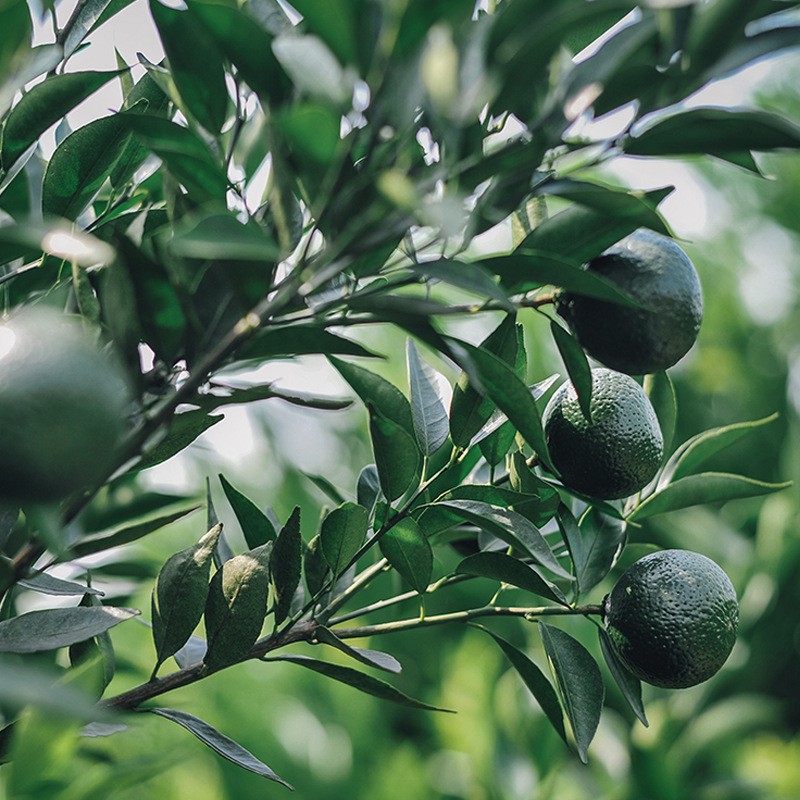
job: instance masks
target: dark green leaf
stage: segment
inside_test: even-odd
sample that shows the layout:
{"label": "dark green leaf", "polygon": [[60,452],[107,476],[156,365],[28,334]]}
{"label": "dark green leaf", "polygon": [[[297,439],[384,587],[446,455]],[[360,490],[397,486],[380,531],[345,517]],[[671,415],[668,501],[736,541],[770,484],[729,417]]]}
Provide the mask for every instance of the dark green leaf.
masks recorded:
{"label": "dark green leaf", "polygon": [[665,483],[685,477],[691,474],[709,458],[724,448],[734,443],[755,429],[775,421],[778,415],[774,414],[762,419],[733,424],[708,430],[696,435],[685,442],[678,448],[666,465],[660,483]]}
{"label": "dark green leaf", "polygon": [[599,668],[595,660],[582,644],[560,629],[544,623],[539,623],[544,646],[553,669],[567,715],[574,735],[579,756],[584,763],[588,763],[588,747],[595,734],[600,718],[604,696],[604,688]]}
{"label": "dark green leaf", "polygon": [[563,721],[563,712],[556,693],[553,687],[539,667],[520,650],[503,638],[484,627],[475,625],[475,627],[489,634],[499,646],[536,700],[561,738],[566,742],[566,734]]}
{"label": "dark green leaf", "polygon": [[200,740],[224,758],[242,768],[292,789],[293,787],[281,778],[271,769],[243,747],[220,732],[209,724],[187,712],[164,708],[146,708],[146,712],[155,714],[174,722],[188,730]]}
{"label": "dark green leaf", "polygon": [[190,11],[180,11],[163,5],[157,0],[150,0],[150,10],[157,27],[169,63],[171,76],[188,111],[212,135],[218,134],[225,123],[229,101],[221,55],[213,39],[206,29]]}
{"label": "dark green leaf", "polygon": [[265,657],[263,661],[274,662],[281,661],[299,665],[337,681],[341,682],[368,694],[406,706],[417,709],[447,712],[449,710],[429,705],[408,696],[383,681],[348,667],[327,663],[300,655],[283,655],[285,656]]}
{"label": "dark green leaf", "polygon": [[540,564],[559,576],[571,580],[572,576],[562,568],[543,536],[526,518],[515,512],[504,508],[473,500],[447,500],[437,502],[434,506],[442,506],[453,511],[467,521],[488,532],[510,545],[519,548]]}
{"label": "dark green leaf", "polygon": [[299,0],[294,6],[304,17],[303,23],[306,28],[323,39],[342,63],[357,63],[358,49],[356,35],[361,4],[359,0],[346,0],[334,6],[324,3],[320,4],[314,0]]}
{"label": "dark green leaf", "polygon": [[[71,667],[76,671],[76,675],[80,679],[78,685],[82,686],[99,700],[113,679],[116,669],[116,656],[109,631],[105,631],[92,638],[71,645],[68,652]],[[80,602],[80,607],[102,607],[102,603],[95,594],[85,593]]]}
{"label": "dark green leaf", "polygon": [[204,615],[208,650],[203,662],[209,670],[217,670],[238,662],[245,658],[260,634],[267,611],[270,577],[270,561],[272,550],[272,541],[233,558],[224,563],[211,580]]}
{"label": "dark green leaf", "polygon": [[44,213],[73,220],[81,214],[94,198],[107,178],[112,168],[122,154],[129,139],[128,129],[119,113],[92,121],[70,134],[55,150],[46,169],[42,189],[42,209]]}
{"label": "dark green leaf", "polygon": [[268,399],[279,399],[297,406],[325,410],[341,410],[351,407],[353,403],[348,399],[341,399],[285,390],[277,387],[270,383],[240,388],[218,382],[214,382],[211,386],[214,392],[208,392],[192,399],[192,404],[198,406],[206,412],[227,405],[246,404]]}
{"label": "dark green leaf", "polygon": [[614,652],[608,635],[602,628],[598,628],[599,643],[606,663],[623,696],[642,724],[647,727],[648,723],[641,697],[641,682],[627,670],[621,663]]}
{"label": "dark green leaf", "polygon": [[231,260],[266,263],[271,264],[280,258],[280,251],[277,244],[266,233],[262,227],[252,222],[246,224],[239,221],[234,215],[225,213],[217,213],[204,216],[177,230],[175,234],[168,244],[169,252],[182,257],[203,260]]}
{"label": "dark green leaf", "polygon": [[445,393],[449,387],[445,378],[424,361],[421,358],[413,342],[410,338],[407,343],[407,365],[410,387],[412,416],[417,441],[423,454],[429,456],[436,452],[447,439],[449,432],[449,423],[446,404]]}
{"label": "dark green leaf", "polygon": [[[332,114],[334,108],[344,108],[350,99],[353,86],[353,75],[343,70],[340,64],[322,39],[316,36],[294,35],[278,35],[272,45],[273,52],[296,88],[300,93],[317,98],[325,102],[313,107],[328,116]],[[301,105],[297,109],[308,109],[310,105]]]}
{"label": "dark green leaf", "polygon": [[480,552],[468,557],[459,563],[456,569],[457,574],[471,575],[501,581],[537,595],[554,601],[562,605],[568,605],[565,596],[557,586],[540,575],[535,568],[524,563],[517,558],[498,552]]}
{"label": "dark green leaf", "polygon": [[74,544],[70,549],[75,556],[81,557],[133,542],[197,510],[200,506],[194,505],[187,508],[185,507],[167,514],[135,524],[97,533],[83,538]]}
{"label": "dark green leaf", "polygon": [[661,119],[639,132],[625,144],[625,151],[633,155],[674,155],[707,154],[724,157],[741,152],[787,148],[795,149],[800,148],[800,128],[782,116],[759,110],[741,110],[718,108],[691,108]]}
{"label": "dark green leaf", "polygon": [[301,158],[309,161],[315,170],[324,170],[334,161],[341,142],[339,116],[326,105],[307,103],[295,106],[280,112],[277,118],[278,127],[293,151]]}
{"label": "dark green leaf", "polygon": [[323,476],[319,475],[315,475],[303,472],[302,474],[322,492],[327,497],[337,505],[340,505],[346,501],[345,497],[342,493],[333,483]]}
{"label": "dark green leaf", "polygon": [[318,642],[334,647],[350,657],[364,664],[392,673],[397,674],[401,672],[401,664],[391,655],[383,652],[351,646],[336,636],[334,632],[327,628],[321,626],[316,629],[315,637]]}
{"label": "dark green leaf", "polygon": [[639,504],[628,517],[629,520],[640,520],[658,514],[691,506],[770,494],[790,486],[792,482],[774,483],[767,483],[739,475],[722,473],[707,472],[687,476],[665,486]]}
{"label": "dark green leaf", "polygon": [[0,622],[0,652],[21,653],[29,653],[53,650],[72,645],[98,635],[121,623],[138,615],[140,612],[134,609],[113,607],[81,607],[40,610],[25,613],[11,619]]}
{"label": "dark green leaf", "polygon": [[219,478],[226,497],[232,508],[242,529],[243,534],[249,548],[253,549],[275,539],[277,534],[272,523],[263,511],[250,499],[230,484],[224,476],[220,473]]}
{"label": "dark green leaf", "polygon": [[492,467],[496,467],[503,462],[509,450],[515,442],[516,436],[516,431],[511,423],[502,415],[505,421],[497,428],[493,430],[487,435],[476,439],[480,450],[487,463]]}
{"label": "dark green leaf", "polygon": [[594,508],[589,508],[580,521],[580,529],[584,544],[584,559],[578,579],[582,592],[587,592],[599,583],[609,572],[621,554],[627,540],[626,525],[621,519],[609,516]]}
{"label": "dark green leaf", "polygon": [[389,529],[382,536],[379,543],[381,551],[392,567],[421,595],[426,591],[431,579],[433,568],[433,552],[424,533],[412,518],[405,518]]}
{"label": "dark green leaf", "polygon": [[382,490],[388,500],[393,501],[405,494],[419,480],[420,454],[416,440],[406,429],[383,414],[374,406],[369,403],[370,434],[376,464]]}
{"label": "dark green leaf", "polygon": [[163,662],[184,646],[201,620],[208,595],[208,580],[213,554],[223,527],[217,522],[197,543],[171,556],[160,570],[152,592],[152,630],[157,659],[154,674]]}
{"label": "dark green leaf", "polygon": [[133,471],[140,471],[164,462],[186,448],[208,429],[224,419],[223,415],[210,415],[203,411],[189,411],[174,415],[164,438],[142,456],[141,460],[134,465]]}
{"label": "dark green leaf", "polygon": [[60,32],[58,39],[63,48],[65,59],[74,53],[82,43],[91,30],[96,27],[106,13],[109,6],[115,3],[115,0],[86,0],[77,4],[73,13]]}
{"label": "dark green leaf", "polygon": [[462,262],[443,259],[441,260],[415,263],[411,268],[413,272],[435,281],[440,281],[477,295],[486,300],[494,300],[511,312],[516,308],[509,300],[507,295],[498,285],[492,273],[478,262]]}
{"label": "dark green leaf", "polygon": [[330,570],[322,550],[321,543],[321,538],[318,533],[309,542],[306,548],[303,558],[303,570],[308,591],[312,596],[316,596],[323,588],[330,574]]}
{"label": "dark green leaf", "polygon": [[278,535],[275,543],[270,564],[271,580],[274,596],[274,607],[276,624],[282,623],[288,615],[294,595],[300,582],[302,565],[303,544],[300,525],[300,506],[294,508],[294,510]]}
{"label": "dark green leaf", "polygon": [[113,78],[119,75],[119,71],[98,72],[94,71],[81,72],[52,75],[30,89],[20,100],[5,120],[3,128],[0,162],[7,172],[17,159],[51,126],[57,122],[76,106]]}
{"label": "dark green leaf", "polygon": [[672,380],[666,372],[660,372],[645,376],[644,383],[644,388],[656,413],[662,433],[664,442],[664,453],[668,455],[672,446],[677,416],[677,400]]}
{"label": "dark green leaf", "polygon": [[103,596],[103,592],[94,588],[81,584],[57,578],[45,572],[41,572],[29,578],[18,580],[19,586],[47,595],[60,596],[71,596],[89,594]]}
{"label": "dark green leaf", "polygon": [[581,409],[585,418],[591,422],[591,413],[590,408],[592,388],[592,372],[583,349],[577,339],[554,321],[551,321],[551,329],[553,337],[568,373],[571,382],[576,392]]}
{"label": "dark green leaf", "polygon": [[330,512],[323,520],[320,533],[322,554],[336,578],[346,569],[364,541],[366,537],[368,525],[368,517],[367,510],[361,506],[351,502],[347,502]]}
{"label": "dark green leaf", "polygon": [[264,360],[310,354],[335,354],[368,357],[376,357],[376,354],[367,349],[359,343],[338,335],[316,326],[296,325],[283,328],[266,328],[258,333],[237,350],[236,357],[240,360],[256,359]]}

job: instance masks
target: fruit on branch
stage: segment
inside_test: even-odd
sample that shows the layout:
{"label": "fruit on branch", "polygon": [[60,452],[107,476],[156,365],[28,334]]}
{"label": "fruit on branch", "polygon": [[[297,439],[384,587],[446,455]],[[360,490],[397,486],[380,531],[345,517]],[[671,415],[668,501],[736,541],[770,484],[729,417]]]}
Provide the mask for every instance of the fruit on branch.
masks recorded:
{"label": "fruit on branch", "polygon": [[686,688],[707,680],[720,669],[730,654],[736,639],[739,612],[736,594],[729,578],[717,564],[706,556],[689,551],[672,549],[654,553],[635,562],[621,577],[603,603],[604,620],[614,653],[634,675],[647,683],[666,688]]}
{"label": "fruit on branch", "polygon": [[116,448],[124,429],[129,390],[119,370],[98,348],[79,323],[54,310],[43,308],[28,308],[14,314],[0,328],[0,499],[17,504],[57,502],[74,492],[104,478],[114,462]]}
{"label": "fruit on branch", "polygon": [[592,392],[590,402],[590,420],[584,416],[576,391],[571,383],[565,383],[555,393],[546,407],[543,417],[544,432],[551,459],[567,488],[596,499],[617,499],[627,497],[639,491],[651,481],[659,467],[663,456],[663,436],[654,410],[644,390],[629,376],[603,368],[592,369]]}
{"label": "fruit on branch", "polygon": [[694,344],[700,328],[703,310],[702,291],[696,270],[685,252],[670,238],[642,228],[589,262],[587,270],[614,283],[641,305],[636,308],[564,292],[559,299],[559,312],[569,324],[586,352],[609,368],[632,375],[641,375],[665,370],[681,359]]}

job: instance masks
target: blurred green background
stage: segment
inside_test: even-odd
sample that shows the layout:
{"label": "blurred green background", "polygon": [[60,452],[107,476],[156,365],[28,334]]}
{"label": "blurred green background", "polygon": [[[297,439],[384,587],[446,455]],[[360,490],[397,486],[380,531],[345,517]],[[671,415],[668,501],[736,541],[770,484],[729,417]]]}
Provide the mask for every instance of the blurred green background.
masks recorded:
{"label": "blurred green background", "polygon": [[[795,479],[795,487],[767,498],[685,510],[649,520],[630,540],[701,551],[718,561],[731,576],[741,599],[741,635],[728,664],[711,682],[673,693],[644,686],[650,728],[638,724],[609,680],[605,712],[586,767],[564,747],[519,679],[483,634],[465,626],[394,635],[372,644],[395,654],[405,669],[393,683],[413,696],[458,712],[434,715],[384,703],[288,664],[245,664],[163,698],[170,705],[199,715],[241,743],[294,785],[298,797],[316,800],[584,800],[714,800],[800,798],[800,525],[800,326],[798,254],[800,250],[800,156],[787,154],[760,158],[767,180],[720,162],[660,163],[657,176],[681,176],[678,193],[665,210],[701,275],[707,304],[698,346],[672,372],[679,405],[677,443],[706,428],[780,413],[779,419],[718,456],[712,467],[771,481]],[[299,503],[307,539],[314,530],[326,497],[290,464],[324,476],[352,495],[358,471],[370,460],[364,408],[338,413],[304,412],[269,402],[245,419],[237,412],[192,448],[193,458],[160,474],[200,492],[207,476],[232,544],[241,546],[238,529],[215,479],[219,472],[282,519]],[[234,799],[290,797],[286,790],[222,761],[183,730],[163,720],[139,714],[124,733],[85,744],[85,755],[64,767],[76,772],[70,797]],[[149,630],[131,622],[112,632],[120,663],[111,694],[143,680],[154,662]],[[778,59],[752,100],[800,121],[798,59]],[[146,559],[154,573],[170,554],[198,539],[206,521],[198,514],[137,544],[130,560]],[[524,317],[532,380],[563,369],[552,347],[546,321],[533,312]],[[295,389],[331,380],[332,393],[347,393],[323,361],[280,363],[270,376]],[[362,338],[390,359],[378,369],[404,387],[404,337],[392,331],[363,331]],[[545,664],[535,629],[511,621],[491,626]],[[604,177],[642,188],[654,170],[647,162],[630,162]],[[483,604],[491,596],[490,586],[479,581],[460,586],[451,604]],[[596,652],[594,627],[582,619],[566,621],[565,627]],[[493,321],[459,323],[458,331],[477,340]],[[148,582],[128,602],[149,610]],[[589,598],[598,603],[612,582],[608,581]],[[394,590],[378,582],[372,597]],[[402,617],[417,613],[414,603],[399,610]],[[426,353],[452,379],[455,373]]]}

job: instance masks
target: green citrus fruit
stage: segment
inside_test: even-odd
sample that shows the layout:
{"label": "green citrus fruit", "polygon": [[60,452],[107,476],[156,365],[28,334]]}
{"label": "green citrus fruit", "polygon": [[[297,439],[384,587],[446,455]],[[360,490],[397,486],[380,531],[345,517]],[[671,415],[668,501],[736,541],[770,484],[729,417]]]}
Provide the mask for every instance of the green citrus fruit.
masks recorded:
{"label": "green citrus fruit", "polygon": [[715,674],[725,662],[735,643],[738,621],[738,605],[735,591],[728,576],[715,562],[705,556],[685,550],[666,550],[649,555],[635,562],[622,576],[604,601],[604,619],[608,635],[616,655],[635,676],[648,683],[666,688],[685,688],[703,682]]}
{"label": "green citrus fruit", "polygon": [[107,470],[113,467],[116,446],[124,429],[128,393],[126,385],[115,365],[102,355],[81,325],[54,310],[32,308],[21,311],[0,326],[0,498],[18,504],[56,502],[104,477]]}
{"label": "green citrus fruit", "polygon": [[633,375],[639,375],[662,371],[673,365],[685,355],[695,342],[701,324],[703,309],[701,286],[693,264],[685,253],[673,240],[648,230],[639,230],[591,261],[586,269],[612,282],[640,303],[641,307],[626,306],[565,292],[560,299],[559,312],[568,322],[587,353],[610,368]]}
{"label": "green citrus fruit", "polygon": [[663,438],[655,412],[644,390],[629,376],[603,368],[592,369],[592,393],[590,403],[590,420],[584,416],[572,383],[565,383],[554,394],[544,412],[543,423],[548,450],[565,486],[581,494],[600,499],[616,499],[629,496],[641,490],[654,477],[663,457]]}

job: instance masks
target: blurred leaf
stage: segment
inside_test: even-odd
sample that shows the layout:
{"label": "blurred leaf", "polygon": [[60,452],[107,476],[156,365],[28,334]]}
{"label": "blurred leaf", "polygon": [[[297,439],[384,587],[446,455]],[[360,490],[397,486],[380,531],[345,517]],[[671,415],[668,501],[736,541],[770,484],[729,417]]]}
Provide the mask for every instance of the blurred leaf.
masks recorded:
{"label": "blurred leaf", "polygon": [[281,624],[288,616],[294,595],[300,582],[302,565],[303,544],[300,525],[300,507],[296,506],[294,510],[276,538],[270,564],[271,582],[274,595],[275,624]]}
{"label": "blurred leaf", "polygon": [[539,667],[520,650],[503,638],[482,626],[474,625],[479,629],[490,635],[494,639],[538,703],[561,738],[566,742],[566,733],[564,728],[562,708],[557,695],[553,687]]}
{"label": "blurred leaf", "polygon": [[752,431],[776,420],[779,415],[773,414],[762,419],[733,424],[708,430],[696,435],[679,446],[666,465],[660,483],[664,484],[687,476],[694,472],[709,458],[726,447],[731,445]]}
{"label": "blurred leaf", "polygon": [[426,362],[422,360],[413,341],[409,337],[406,349],[408,374],[410,387],[412,416],[417,440],[424,455],[430,456],[438,450],[446,440],[449,434],[449,423],[446,405],[446,394],[449,389],[446,379]]}
{"label": "blurred leaf", "polygon": [[104,592],[83,584],[61,579],[43,571],[29,578],[19,579],[18,585],[39,593],[54,596],[72,596],[88,594],[103,596]]}
{"label": "blurred leaf", "polygon": [[90,71],[52,75],[33,87],[24,95],[6,118],[3,128],[0,161],[7,172],[14,163],[44,132],[111,79],[120,75],[120,70],[106,72]]}
{"label": "blurred leaf", "polygon": [[604,695],[604,687],[598,665],[587,649],[571,636],[560,629],[541,622],[539,624],[543,643],[554,672],[569,721],[574,735],[579,756],[584,763],[588,763],[588,747],[595,734],[600,719]]}
{"label": "blurred leaf", "polygon": [[129,139],[128,128],[119,113],[92,121],[73,132],[63,140],[53,153],[45,172],[42,190],[42,209],[44,213],[75,220],[86,208],[98,193],[114,165],[122,154]]}
{"label": "blurred leaf", "polygon": [[320,534],[322,553],[336,578],[346,569],[366,538],[368,525],[368,517],[366,509],[352,502],[346,502],[330,512],[323,521]]}
{"label": "blurred leaf", "polygon": [[[320,396],[281,389],[270,383],[240,388],[216,382],[210,386],[215,392],[208,392],[193,398],[192,404],[198,406],[205,411],[213,410],[221,406],[251,403],[266,399],[280,399],[291,404],[306,408],[310,408],[326,410],[342,410],[350,407],[354,404],[348,399]],[[221,389],[225,394],[216,393]]]}
{"label": "blurred leaf", "polygon": [[259,636],[266,616],[270,581],[270,562],[273,546],[272,541],[234,557],[224,563],[211,579],[204,613],[207,647],[204,663],[209,670],[214,671],[238,662],[245,658]]}
{"label": "blurred leaf", "polygon": [[164,708],[148,708],[142,710],[163,717],[180,725],[189,731],[205,744],[224,758],[242,768],[292,789],[293,787],[281,778],[265,764],[240,745],[220,732],[209,724],[187,712]]}
{"label": "blurred leaf", "polygon": [[414,699],[406,695],[385,682],[351,668],[319,661],[306,656],[298,655],[282,655],[284,656],[265,657],[261,660],[268,662],[286,662],[299,665],[332,679],[346,684],[361,691],[379,698],[417,709],[450,712],[446,709],[429,705]]}
{"label": "blurred leaf", "polygon": [[330,332],[321,327],[308,325],[293,325],[288,327],[266,328],[260,331],[235,352],[238,360],[256,359],[263,360],[309,354],[327,354],[348,355],[374,358],[379,356],[357,342]]}
{"label": "blurred leaf", "polygon": [[539,574],[535,568],[522,562],[517,558],[498,552],[479,552],[461,561],[456,568],[456,574],[472,575],[502,582],[556,602],[562,605],[568,605],[566,598],[559,588]]}
{"label": "blurred leaf", "polygon": [[607,665],[623,696],[637,717],[646,728],[648,723],[641,697],[641,682],[629,672],[619,660],[613,650],[609,637],[602,628],[598,628],[598,634],[600,646]]}
{"label": "blurred leaf", "polygon": [[369,428],[375,460],[383,493],[390,502],[399,498],[407,492],[419,480],[420,454],[416,440],[404,427],[395,423],[392,418],[387,417],[376,407],[369,403],[368,407],[370,424]]}
{"label": "blurred leaf", "polygon": [[153,674],[154,676],[163,662],[184,646],[201,620],[207,599],[209,574],[212,558],[223,526],[217,523],[195,544],[171,556],[160,570],[152,591],[152,630],[157,659]]}
{"label": "blurred leaf", "polygon": [[[68,652],[73,674],[70,678],[71,685],[82,687],[94,697],[99,700],[114,677],[116,669],[116,656],[109,632],[105,631],[92,638],[71,645]],[[80,603],[80,607],[103,607],[101,602],[95,594],[84,593]]]}
{"label": "blurred leaf", "polygon": [[221,473],[219,479],[226,496],[242,529],[243,534],[249,548],[253,549],[275,539],[277,534],[272,523],[263,511],[251,500],[233,486]]}
{"label": "blurred leaf", "polygon": [[355,33],[358,29],[359,14],[363,13],[361,0],[345,0],[335,6],[318,3],[314,0],[300,0],[292,6],[303,16],[303,25],[324,40],[342,63],[357,63],[358,49]]}
{"label": "blurred leaf", "polygon": [[118,528],[84,537],[70,547],[72,552],[75,556],[81,557],[133,542],[197,510],[201,506],[193,505],[164,515],[128,526]]}
{"label": "blurred leaf", "polygon": [[705,154],[726,157],[739,152],[788,148],[795,149],[800,148],[800,128],[782,116],[764,111],[715,108],[692,108],[655,121],[628,140],[625,145],[625,151],[632,155],[674,155]]}
{"label": "blurred leaf", "polygon": [[592,391],[592,372],[583,349],[575,337],[554,321],[551,321],[551,330],[553,337],[568,373],[572,385],[576,392],[583,415],[587,420],[591,422],[591,412],[590,407]]}
{"label": "blurred leaf", "polygon": [[178,229],[168,243],[169,252],[182,257],[204,260],[230,260],[272,263],[280,258],[280,248],[266,233],[262,227],[252,222],[245,224],[241,222],[232,214],[209,214],[191,222],[191,226]]}
{"label": "blurred leaf", "polygon": [[272,44],[272,50],[283,68],[299,91],[312,96],[321,98],[331,105],[315,106],[320,111],[324,110],[331,111],[330,106],[343,106],[351,99],[352,81],[344,71],[335,56],[321,38],[311,35],[300,35],[294,34],[277,36]]}
{"label": "blurred leaf", "polygon": [[165,437],[143,455],[140,461],[132,469],[137,472],[164,462],[171,458],[186,448],[208,429],[224,419],[223,415],[212,415],[202,411],[188,411],[173,415]]}
{"label": "blurred leaf", "polygon": [[360,662],[373,667],[395,674],[400,673],[402,668],[400,663],[390,654],[379,651],[351,646],[337,637],[333,631],[321,625],[315,631],[315,638],[320,643],[329,645]]}
{"label": "blurred leaf", "polygon": [[431,580],[433,569],[433,551],[424,533],[412,518],[405,518],[384,532],[380,539],[379,545],[382,553],[389,563],[414,590],[421,595],[425,593]]}
{"label": "blurred leaf", "polygon": [[[20,63],[24,58],[24,54],[31,51],[32,25],[30,11],[27,4],[16,2],[5,2],[0,9],[0,21],[4,34],[0,39],[0,84],[4,84],[12,71],[19,67]],[[5,109],[0,108],[0,114]]]}
{"label": "blurred leaf", "polygon": [[150,0],[149,6],[169,63],[171,76],[188,111],[212,135],[219,134],[225,122],[229,103],[221,55],[212,37],[191,11],[180,11],[163,5],[157,0]]}
{"label": "blurred leaf", "polygon": [[137,616],[140,612],[134,609],[103,606],[47,609],[28,612],[4,621],[0,622],[0,652],[19,653],[29,653],[54,650],[74,644],[98,635],[120,623]]}
{"label": "blurred leaf", "polygon": [[293,150],[304,160],[310,162],[307,166],[317,174],[333,162],[340,144],[340,116],[324,105],[307,103],[302,105],[297,105],[280,112],[276,120],[278,127]]}
{"label": "blurred leaf", "polygon": [[302,474],[312,483],[329,499],[337,505],[340,505],[346,501],[345,497],[333,483],[323,476],[303,472]]}
{"label": "blurred leaf", "polygon": [[572,580],[572,576],[564,570],[556,559],[550,547],[539,531],[524,517],[513,511],[500,507],[477,501],[467,500],[446,500],[437,502],[434,506],[442,506],[453,511],[467,521],[488,532],[510,545],[519,548],[540,564],[560,577]]}
{"label": "blurred leaf", "polygon": [[644,383],[644,388],[656,413],[662,433],[664,442],[664,453],[668,454],[671,450],[676,425],[677,413],[677,400],[672,380],[665,371],[645,376]]}
{"label": "blurred leaf", "polygon": [[515,307],[508,298],[507,294],[499,287],[492,273],[479,262],[464,262],[442,259],[441,260],[415,263],[410,268],[414,273],[436,281],[440,281],[479,296],[485,300],[494,300],[508,311],[513,312]]}
{"label": "blurred leaf", "polygon": [[739,475],[722,473],[707,472],[687,476],[665,486],[644,500],[628,516],[629,520],[640,520],[658,514],[691,506],[768,494],[790,487],[792,482],[774,483],[767,483]]}
{"label": "blurred leaf", "polygon": [[204,659],[207,649],[207,644],[205,640],[198,636],[192,635],[183,647],[178,650],[174,655],[174,659],[180,669],[186,669],[200,664]]}

